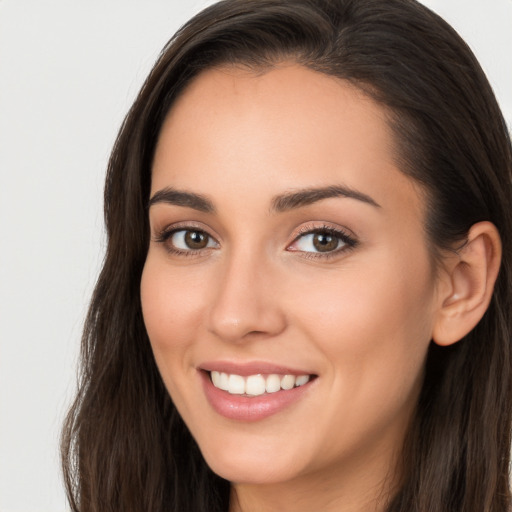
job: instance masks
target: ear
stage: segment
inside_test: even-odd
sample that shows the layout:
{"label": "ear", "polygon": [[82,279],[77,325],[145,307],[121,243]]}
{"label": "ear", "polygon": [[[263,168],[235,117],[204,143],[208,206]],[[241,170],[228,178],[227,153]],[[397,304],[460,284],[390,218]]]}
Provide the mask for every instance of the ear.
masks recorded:
{"label": "ear", "polygon": [[467,241],[454,257],[449,257],[446,273],[440,278],[442,282],[440,287],[439,306],[435,317],[432,338],[435,343],[442,346],[450,345],[460,340],[472,330],[482,318],[489,305],[493,292],[501,261],[502,248],[501,241],[497,228],[492,223],[484,221],[473,225],[468,234]]}

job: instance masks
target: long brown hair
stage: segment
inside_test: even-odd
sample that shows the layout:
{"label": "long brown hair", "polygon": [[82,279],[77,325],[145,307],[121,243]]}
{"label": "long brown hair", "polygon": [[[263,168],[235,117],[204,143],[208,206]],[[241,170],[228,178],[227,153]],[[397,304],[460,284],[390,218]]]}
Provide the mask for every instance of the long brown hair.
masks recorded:
{"label": "long brown hair", "polygon": [[94,293],[84,329],[79,390],[64,427],[62,445],[65,480],[72,509],[80,512],[135,511],[228,511],[230,484],[211,472],[168,395],[155,364],[143,322],[139,293],[141,275],[148,247],[149,232],[147,214],[153,154],[160,127],[177,96],[199,72],[217,65],[232,64],[263,70],[286,60],[351,82],[380,103],[389,114],[389,122],[399,148],[396,157],[400,169],[422,185],[428,199],[427,231],[433,255],[465,238],[472,224],[486,219],[497,226],[503,241],[503,260],[490,307],[477,327],[459,343],[445,349],[431,344],[426,363],[425,379],[415,417],[403,447],[402,486],[388,505],[388,512],[502,512],[510,510],[509,463],[511,415],[512,229],[512,152],[508,131],[488,82],[470,49],[446,22],[414,0],[225,0],[206,9],[185,25],[166,45],[123,124],[110,159],[105,190],[105,216],[108,244],[103,268]]}

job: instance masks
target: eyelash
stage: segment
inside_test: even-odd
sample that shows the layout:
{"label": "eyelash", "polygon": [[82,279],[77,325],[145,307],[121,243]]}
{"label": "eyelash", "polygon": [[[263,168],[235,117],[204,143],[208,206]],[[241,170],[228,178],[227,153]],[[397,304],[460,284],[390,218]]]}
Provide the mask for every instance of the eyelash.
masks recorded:
{"label": "eyelash", "polygon": [[[300,252],[303,257],[310,259],[329,259],[337,256],[341,253],[349,251],[355,248],[359,242],[344,230],[325,225],[320,227],[316,226],[306,226],[301,228],[289,247],[299,241],[301,237],[312,234],[323,234],[334,237],[341,241],[344,245],[340,248],[330,251],[324,253],[307,251],[293,250],[293,252]],[[183,226],[173,226],[162,230],[154,239],[155,242],[165,244],[167,252],[174,255],[189,257],[198,255],[206,250],[210,250],[213,248],[209,247],[201,249],[196,249],[182,250],[168,244],[169,239],[178,232],[183,231],[188,231],[201,233],[211,239],[216,240],[203,229],[192,225],[185,225]]]}
{"label": "eyelash", "polygon": [[300,229],[298,234],[294,239],[291,245],[295,244],[301,237],[312,234],[322,234],[334,237],[341,241],[344,245],[341,247],[331,251],[323,253],[322,252],[296,251],[297,252],[301,252],[302,256],[309,259],[322,259],[326,260],[338,256],[342,253],[347,252],[355,248],[359,243],[354,236],[350,235],[347,231],[330,226],[324,225],[320,227],[316,226],[306,225]]}
{"label": "eyelash", "polygon": [[178,232],[185,231],[200,233],[205,235],[210,239],[214,238],[203,229],[193,225],[187,224],[189,225],[177,226],[175,225],[171,227],[165,228],[160,232],[157,235],[154,239],[155,242],[164,244],[168,253],[173,255],[189,257],[198,255],[206,250],[212,248],[182,250],[177,248],[168,243],[171,237]]}

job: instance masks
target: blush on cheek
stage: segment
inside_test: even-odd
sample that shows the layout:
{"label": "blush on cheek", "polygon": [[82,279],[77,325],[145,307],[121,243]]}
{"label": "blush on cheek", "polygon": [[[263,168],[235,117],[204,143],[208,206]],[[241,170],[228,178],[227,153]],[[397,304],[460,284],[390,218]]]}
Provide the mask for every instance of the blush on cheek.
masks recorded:
{"label": "blush on cheek", "polygon": [[141,300],[143,316],[148,334],[152,340],[157,340],[166,337],[165,333],[176,324],[179,323],[179,318],[176,318],[176,314],[179,310],[176,306],[176,290],[166,275],[153,261],[150,254],[143,271],[141,282]]}

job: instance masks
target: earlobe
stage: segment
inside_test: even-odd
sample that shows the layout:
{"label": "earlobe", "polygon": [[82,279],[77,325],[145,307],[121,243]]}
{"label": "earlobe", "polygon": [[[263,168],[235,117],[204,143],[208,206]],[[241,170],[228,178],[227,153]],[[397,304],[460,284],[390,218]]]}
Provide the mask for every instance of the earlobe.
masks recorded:
{"label": "earlobe", "polygon": [[474,328],[483,316],[489,305],[493,292],[500,265],[502,248],[501,241],[497,228],[492,223],[485,221],[473,225],[469,231],[467,241],[450,264],[446,274],[443,278],[449,281],[444,289],[448,291],[439,297],[439,305],[434,325],[432,338],[435,343],[442,346],[450,345],[460,340]]}

